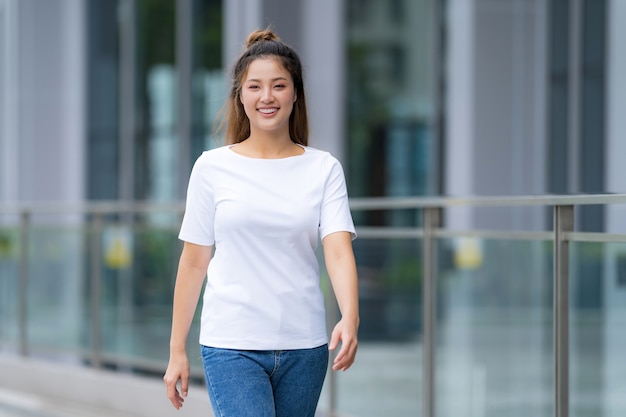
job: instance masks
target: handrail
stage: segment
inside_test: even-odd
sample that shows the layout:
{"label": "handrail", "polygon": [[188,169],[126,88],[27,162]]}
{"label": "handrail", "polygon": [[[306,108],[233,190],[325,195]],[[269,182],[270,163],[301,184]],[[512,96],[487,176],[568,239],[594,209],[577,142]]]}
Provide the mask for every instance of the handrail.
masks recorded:
{"label": "handrail", "polygon": [[[425,208],[440,208],[465,206],[470,207],[504,207],[527,206],[593,205],[626,204],[626,194],[583,194],[579,195],[536,195],[500,196],[444,197],[358,197],[350,199],[350,209],[355,210],[385,210]],[[180,201],[161,202],[139,201],[116,201],[104,200],[100,201],[70,202],[44,201],[0,203],[0,215],[30,211],[44,214],[55,213],[105,213],[128,212],[151,212],[184,210],[184,202]]]}
{"label": "handrail", "polygon": [[463,206],[483,207],[490,206],[504,206],[508,207],[519,206],[546,206],[569,205],[595,205],[618,204],[626,204],[626,194],[596,194],[592,195],[557,195],[501,196],[449,197],[384,197],[362,198],[352,198],[350,206],[352,210],[371,210],[396,209],[454,207]]}
{"label": "handrail", "polygon": [[16,203],[0,204],[0,215],[14,214],[26,211],[42,214],[110,214],[134,212],[140,213],[169,212],[184,211],[184,203],[179,201],[167,202],[127,201],[92,201],[79,203],[71,202],[58,202],[22,202]]}

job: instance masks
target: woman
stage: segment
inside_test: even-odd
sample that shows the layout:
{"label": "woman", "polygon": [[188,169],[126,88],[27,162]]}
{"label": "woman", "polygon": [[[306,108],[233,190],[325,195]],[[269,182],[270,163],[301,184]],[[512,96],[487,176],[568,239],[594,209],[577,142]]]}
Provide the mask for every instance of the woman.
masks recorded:
{"label": "woman", "polygon": [[[186,339],[205,277],[200,339],[207,386],[215,414],[224,417],[314,417],[329,361],[329,351],[341,346],[332,366],[335,371],[348,369],[355,360],[359,322],[357,278],[352,242],[356,235],[349,208],[343,171],[338,161],[328,153],[308,147],[308,123],[301,64],[296,52],[268,29],[249,34],[247,47],[235,64],[231,92],[227,105],[226,146],[204,152],[195,163],[189,181],[186,209],[179,236],[184,242],[175,284],[169,364],[164,378],[169,398],[175,408],[180,409],[188,392],[189,362],[185,350]],[[319,268],[315,251],[321,237],[325,261],[341,314],[328,342],[325,324],[324,300],[319,285]]]}

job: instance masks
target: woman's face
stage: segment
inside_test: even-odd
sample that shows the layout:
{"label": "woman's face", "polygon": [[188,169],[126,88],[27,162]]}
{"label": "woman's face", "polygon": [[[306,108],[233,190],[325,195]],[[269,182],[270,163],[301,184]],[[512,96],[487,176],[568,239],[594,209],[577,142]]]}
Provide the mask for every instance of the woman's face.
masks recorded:
{"label": "woman's face", "polygon": [[282,134],[289,131],[289,118],[293,109],[293,105],[297,98],[292,78],[288,71],[283,67],[278,59],[269,57],[257,59],[251,62],[242,84],[240,99],[250,123],[251,135],[256,131],[271,132]]}

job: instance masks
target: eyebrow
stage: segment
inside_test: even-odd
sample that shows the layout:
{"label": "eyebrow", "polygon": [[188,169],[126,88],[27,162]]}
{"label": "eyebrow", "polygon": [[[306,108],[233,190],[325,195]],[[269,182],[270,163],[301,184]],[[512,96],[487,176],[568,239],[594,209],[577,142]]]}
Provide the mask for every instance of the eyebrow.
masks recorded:
{"label": "eyebrow", "polygon": [[[273,79],[272,78],[271,82],[280,81],[287,81],[289,80],[285,77],[278,77]],[[248,82],[261,82],[261,80],[259,79],[249,79],[245,81]]]}

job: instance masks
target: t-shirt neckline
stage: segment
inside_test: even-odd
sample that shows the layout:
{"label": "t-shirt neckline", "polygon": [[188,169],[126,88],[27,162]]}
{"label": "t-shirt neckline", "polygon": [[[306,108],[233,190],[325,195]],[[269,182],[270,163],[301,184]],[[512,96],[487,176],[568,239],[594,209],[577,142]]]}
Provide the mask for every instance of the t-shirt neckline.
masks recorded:
{"label": "t-shirt neckline", "polygon": [[302,148],[304,152],[298,155],[294,155],[278,158],[260,158],[248,156],[235,152],[232,148],[238,144],[232,144],[227,146],[227,150],[238,157],[245,159],[257,161],[278,161],[291,160],[296,158],[303,157],[308,151],[307,147],[303,145],[295,143],[296,145]]}

